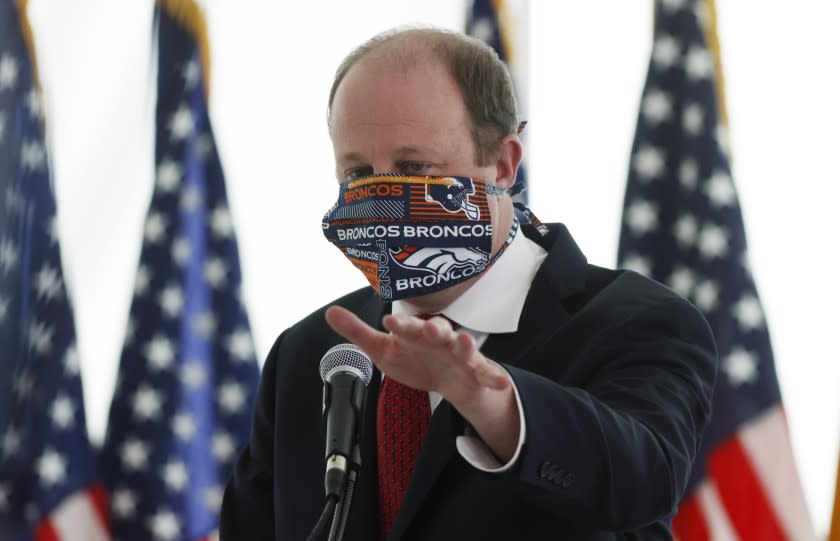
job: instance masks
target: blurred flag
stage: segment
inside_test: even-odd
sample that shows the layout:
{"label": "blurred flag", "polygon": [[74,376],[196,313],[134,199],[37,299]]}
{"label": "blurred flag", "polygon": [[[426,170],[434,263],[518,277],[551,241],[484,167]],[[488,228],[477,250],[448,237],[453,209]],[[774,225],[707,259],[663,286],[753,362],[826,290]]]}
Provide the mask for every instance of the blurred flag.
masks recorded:
{"label": "blurred flag", "polygon": [[712,420],[703,437],[686,494],[672,526],[681,541],[737,539],[746,541],[815,540],[794,462],[766,324],[748,262],[743,221],[727,158],[725,118],[717,104],[723,103],[714,9],[711,0],[657,0],[653,50],[632,151],[619,250],[620,266],[638,271],[667,285],[691,301],[703,312],[716,336],[720,365],[713,401]]}
{"label": "blurred flag", "polygon": [[3,541],[44,540],[98,541],[108,539],[104,488],[98,479],[94,456],[88,441],[72,311],[64,282],[56,229],[56,207],[45,146],[40,95],[38,89],[31,32],[24,1],[0,0],[0,194],[0,377],[0,537]]}
{"label": "blurred flag", "polygon": [[208,114],[209,52],[204,14],[192,0],[159,0],[154,14],[158,65],[156,119],[156,182],[143,233],[143,244],[115,395],[110,412],[104,455],[115,538],[122,540],[196,540],[211,537],[218,526],[218,514],[224,487],[234,459],[247,440],[259,373],[246,313],[240,300],[241,272],[221,164],[214,143]]}
{"label": "blurred flag", "polygon": [[836,474],[836,480],[835,497],[831,520],[830,530],[827,541],[840,541],[840,464],[838,464],[838,468]]}
{"label": "blurred flag", "polygon": [[[511,61],[515,56],[513,51],[514,43],[518,42],[510,27],[507,7],[504,0],[473,0],[472,5],[467,15],[466,34],[482,40],[494,48],[502,61],[508,65],[512,78]],[[517,175],[516,183],[520,185],[522,190],[527,186],[526,168],[524,162],[520,165]],[[514,201],[527,203],[527,191],[520,191],[514,196]],[[518,96],[523,90],[522,81],[514,80],[514,85]],[[519,100],[519,107],[524,106]],[[524,112],[520,110],[520,116]]]}

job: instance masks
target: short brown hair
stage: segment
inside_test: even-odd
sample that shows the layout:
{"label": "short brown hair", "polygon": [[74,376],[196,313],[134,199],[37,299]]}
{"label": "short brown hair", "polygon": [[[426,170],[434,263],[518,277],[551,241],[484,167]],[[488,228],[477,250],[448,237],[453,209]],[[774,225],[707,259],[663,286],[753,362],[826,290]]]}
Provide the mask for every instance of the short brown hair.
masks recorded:
{"label": "short brown hair", "polygon": [[[426,48],[426,52],[444,63],[460,90],[471,121],[471,128],[477,165],[484,166],[492,162],[499,144],[504,137],[517,132],[518,122],[518,112],[511,79],[508,69],[491,47],[479,40],[460,33],[433,28],[392,29],[378,34],[354,50],[345,58],[337,69],[329,96],[328,111],[328,125],[331,129],[331,111],[335,95],[341,82],[352,67],[362,58],[385,45],[403,38]],[[403,55],[402,62],[409,62],[424,52],[415,48]]]}

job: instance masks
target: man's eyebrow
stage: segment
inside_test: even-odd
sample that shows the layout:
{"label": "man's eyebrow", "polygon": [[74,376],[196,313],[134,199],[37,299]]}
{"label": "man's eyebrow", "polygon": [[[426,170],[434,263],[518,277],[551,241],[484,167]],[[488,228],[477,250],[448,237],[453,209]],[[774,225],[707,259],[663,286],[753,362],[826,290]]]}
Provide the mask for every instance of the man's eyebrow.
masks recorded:
{"label": "man's eyebrow", "polygon": [[354,162],[361,163],[365,162],[364,158],[358,153],[354,152],[348,152],[350,153],[345,153],[340,156],[340,161],[343,163],[350,162]]}
{"label": "man's eyebrow", "polygon": [[429,147],[413,147],[405,146],[397,149],[394,154],[397,158],[410,156],[422,153],[435,155],[436,154],[435,150]]}
{"label": "man's eyebrow", "polygon": [[[411,156],[422,153],[435,154],[435,150],[431,148],[427,147],[403,146],[394,151],[393,156],[398,159]],[[366,163],[367,159],[357,152],[346,152],[348,153],[341,154],[339,158],[341,163],[346,163],[350,162],[357,163]]]}

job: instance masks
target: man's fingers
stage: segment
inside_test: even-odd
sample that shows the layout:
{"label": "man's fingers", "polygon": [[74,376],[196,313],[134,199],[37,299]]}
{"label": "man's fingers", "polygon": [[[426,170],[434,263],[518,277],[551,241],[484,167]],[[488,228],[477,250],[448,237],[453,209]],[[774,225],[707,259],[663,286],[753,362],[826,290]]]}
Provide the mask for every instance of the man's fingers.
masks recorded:
{"label": "man's fingers", "polygon": [[400,338],[413,341],[418,339],[422,336],[424,321],[407,314],[399,314],[397,315],[386,315],[383,319],[383,326],[388,330]]}
{"label": "man's fingers", "polygon": [[477,370],[477,377],[480,384],[487,387],[497,390],[505,390],[510,384],[510,379],[508,374],[504,369],[493,362],[485,359],[479,366]]}
{"label": "man's fingers", "polygon": [[374,358],[381,358],[385,350],[388,339],[388,335],[372,328],[350,311],[338,306],[330,306],[325,313],[325,318],[327,322],[334,331],[359,347]]}
{"label": "man's fingers", "polygon": [[455,334],[449,322],[445,319],[441,317],[435,317],[425,322],[423,329],[423,336],[430,344],[437,345],[449,345],[455,338]]}
{"label": "man's fingers", "polygon": [[475,342],[472,336],[465,332],[461,332],[456,334],[451,350],[452,354],[457,360],[465,362],[471,358],[475,354],[476,348]]}

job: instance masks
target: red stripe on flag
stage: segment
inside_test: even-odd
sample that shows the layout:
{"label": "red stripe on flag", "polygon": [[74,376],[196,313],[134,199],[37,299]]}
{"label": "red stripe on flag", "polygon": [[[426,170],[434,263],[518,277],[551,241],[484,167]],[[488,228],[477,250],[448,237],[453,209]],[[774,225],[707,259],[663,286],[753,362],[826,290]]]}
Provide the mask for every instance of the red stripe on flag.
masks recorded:
{"label": "red stripe on flag", "polygon": [[49,519],[45,519],[37,525],[34,535],[34,541],[60,541],[60,537],[55,529]]}
{"label": "red stripe on flag", "polygon": [[697,490],[691,496],[684,498],[680,505],[677,513],[673,520],[672,527],[673,532],[680,541],[708,541],[711,539],[709,529],[702,511]]}
{"label": "red stripe on flag", "polygon": [[97,517],[100,521],[103,531],[107,532],[111,535],[112,531],[110,525],[107,496],[105,486],[97,484],[88,489],[88,496],[95,509]]}
{"label": "red stripe on flag", "polygon": [[737,436],[722,443],[710,456],[708,470],[731,521],[741,540],[783,541],[787,539],[779,521],[767,497],[752,465]]}

